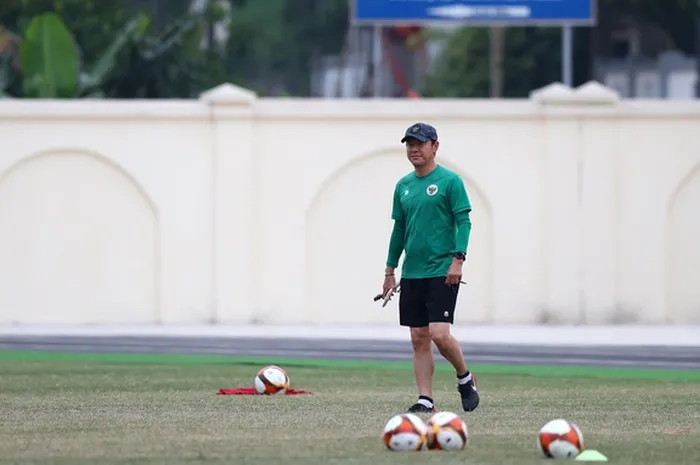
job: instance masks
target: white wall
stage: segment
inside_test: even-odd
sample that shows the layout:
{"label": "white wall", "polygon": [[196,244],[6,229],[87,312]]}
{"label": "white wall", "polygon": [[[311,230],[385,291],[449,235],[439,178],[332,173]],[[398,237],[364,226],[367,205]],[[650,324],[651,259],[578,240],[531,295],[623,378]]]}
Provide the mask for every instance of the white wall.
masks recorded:
{"label": "white wall", "polygon": [[683,101],[619,101],[612,91],[593,83],[573,91],[555,84],[522,101],[436,100],[320,100],[258,99],[250,92],[226,84],[204,94],[199,101],[0,101],[0,323],[199,323],[203,322],[348,323],[395,323],[396,301],[383,309],[370,299],[380,290],[389,235],[391,195],[396,180],[411,170],[399,141],[406,127],[419,119],[436,125],[441,139],[440,161],[463,174],[474,204],[472,237],[457,318],[459,323],[519,323],[549,321],[587,323],[632,322],[700,323],[700,103]]}

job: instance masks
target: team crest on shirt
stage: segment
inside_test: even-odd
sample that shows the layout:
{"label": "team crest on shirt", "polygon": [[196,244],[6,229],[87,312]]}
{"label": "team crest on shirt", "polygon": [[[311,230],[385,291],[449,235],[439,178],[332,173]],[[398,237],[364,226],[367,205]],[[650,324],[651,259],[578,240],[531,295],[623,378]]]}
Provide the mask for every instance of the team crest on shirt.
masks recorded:
{"label": "team crest on shirt", "polygon": [[426,192],[429,196],[434,196],[438,191],[438,187],[436,184],[432,184],[427,187]]}

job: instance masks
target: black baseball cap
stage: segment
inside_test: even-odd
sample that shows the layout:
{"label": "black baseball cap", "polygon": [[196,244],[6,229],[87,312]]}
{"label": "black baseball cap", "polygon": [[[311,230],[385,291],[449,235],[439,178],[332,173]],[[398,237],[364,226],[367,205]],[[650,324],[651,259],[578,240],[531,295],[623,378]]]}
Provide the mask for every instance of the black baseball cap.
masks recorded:
{"label": "black baseball cap", "polygon": [[437,141],[438,137],[436,129],[432,126],[426,123],[419,122],[412,125],[406,130],[405,135],[401,140],[401,143],[404,143],[407,139],[412,138],[416,139],[422,142]]}

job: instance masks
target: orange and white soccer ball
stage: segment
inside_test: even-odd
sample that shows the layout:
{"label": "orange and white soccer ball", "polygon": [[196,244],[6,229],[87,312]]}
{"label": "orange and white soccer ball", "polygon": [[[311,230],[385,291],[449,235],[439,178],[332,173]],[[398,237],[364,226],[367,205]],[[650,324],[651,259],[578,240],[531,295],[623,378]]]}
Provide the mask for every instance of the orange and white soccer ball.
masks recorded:
{"label": "orange and white soccer ball", "polygon": [[290,379],[287,373],[280,366],[271,365],[263,368],[256,375],[254,383],[256,390],[259,394],[269,395],[280,394],[285,394],[289,388],[290,384]]}
{"label": "orange and white soccer ball", "polygon": [[411,413],[406,413],[393,416],[386,424],[383,433],[383,439],[387,448],[393,451],[419,451],[426,445],[428,431],[426,426],[422,419],[416,415]]}
{"label": "orange and white soccer ball", "polygon": [[445,450],[447,451],[464,449],[467,445],[469,435],[467,426],[463,419],[456,414],[451,412],[437,412],[428,421],[426,425],[428,429],[427,449],[432,450]]}
{"label": "orange and white soccer ball", "polygon": [[574,458],[580,454],[584,449],[584,442],[582,433],[577,425],[564,419],[555,419],[545,424],[540,430],[537,443],[538,448],[547,458],[560,459]]}

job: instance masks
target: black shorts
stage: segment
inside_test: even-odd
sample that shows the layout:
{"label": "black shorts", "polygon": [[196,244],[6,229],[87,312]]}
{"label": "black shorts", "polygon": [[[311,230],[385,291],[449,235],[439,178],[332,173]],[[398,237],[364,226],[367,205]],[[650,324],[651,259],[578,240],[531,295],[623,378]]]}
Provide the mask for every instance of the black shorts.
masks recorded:
{"label": "black shorts", "polygon": [[451,286],[445,283],[447,277],[435,277],[433,278],[401,279],[399,297],[399,322],[400,326],[417,327],[425,327],[434,322],[454,323],[454,313],[460,284]]}

